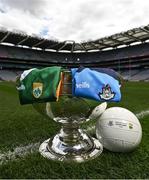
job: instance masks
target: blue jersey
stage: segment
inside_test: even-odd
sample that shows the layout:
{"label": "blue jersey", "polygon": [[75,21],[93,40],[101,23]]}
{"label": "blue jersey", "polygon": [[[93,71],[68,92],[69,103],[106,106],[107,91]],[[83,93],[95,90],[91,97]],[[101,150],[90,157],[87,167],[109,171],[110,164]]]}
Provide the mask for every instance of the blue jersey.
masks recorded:
{"label": "blue jersey", "polygon": [[73,68],[71,69],[72,75],[72,92],[74,96],[80,97],[101,101],[117,102],[121,100],[121,96],[119,79],[118,74],[114,70],[106,68],[86,68],[83,67],[79,68]]}

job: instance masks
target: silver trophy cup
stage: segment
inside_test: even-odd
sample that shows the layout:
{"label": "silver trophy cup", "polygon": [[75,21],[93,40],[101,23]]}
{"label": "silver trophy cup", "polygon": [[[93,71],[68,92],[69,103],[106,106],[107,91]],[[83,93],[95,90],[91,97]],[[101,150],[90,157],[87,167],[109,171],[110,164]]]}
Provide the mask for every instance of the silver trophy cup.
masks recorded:
{"label": "silver trophy cup", "polygon": [[82,98],[73,97],[71,93],[72,90],[71,75],[69,71],[64,71],[64,76],[62,88],[62,93],[59,99],[59,101],[55,102],[50,102],[43,104],[33,104],[34,108],[39,112],[47,116],[57,122],[61,124],[61,128],[58,133],[54,136],[44,141],[40,146],[39,150],[41,155],[49,159],[69,162],[73,161],[78,162],[83,162],[97,157],[102,153],[103,147],[101,143],[96,139],[92,137],[80,128],[80,124],[84,122],[91,120],[88,118],[92,111],[95,107]]}

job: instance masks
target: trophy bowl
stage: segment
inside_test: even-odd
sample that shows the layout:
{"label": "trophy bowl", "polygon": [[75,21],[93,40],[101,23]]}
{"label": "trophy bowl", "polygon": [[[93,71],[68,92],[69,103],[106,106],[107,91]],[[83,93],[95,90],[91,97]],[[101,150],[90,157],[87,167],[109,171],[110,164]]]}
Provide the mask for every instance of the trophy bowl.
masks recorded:
{"label": "trophy bowl", "polygon": [[103,147],[101,143],[97,139],[92,137],[85,131],[80,128],[80,124],[90,120],[89,116],[94,108],[96,107],[96,103],[91,105],[89,102],[82,98],[73,97],[71,93],[71,77],[70,72],[64,72],[64,82],[62,90],[62,94],[57,102],[52,102],[33,104],[33,107],[39,112],[50,119],[52,119],[57,122],[61,124],[61,128],[57,134],[44,141],[40,146],[39,151],[41,155],[49,159],[69,162],[73,161],[78,162],[83,162],[87,160],[94,159],[102,153]]}

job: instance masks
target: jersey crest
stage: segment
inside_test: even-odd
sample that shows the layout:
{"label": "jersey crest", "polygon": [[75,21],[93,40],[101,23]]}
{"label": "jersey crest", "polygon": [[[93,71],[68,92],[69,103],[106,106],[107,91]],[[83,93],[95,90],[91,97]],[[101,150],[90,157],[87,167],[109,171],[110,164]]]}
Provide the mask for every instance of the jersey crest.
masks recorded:
{"label": "jersey crest", "polygon": [[33,95],[35,98],[39,98],[42,94],[43,90],[43,84],[41,83],[36,83],[38,82],[34,83],[33,84]]}
{"label": "jersey crest", "polygon": [[114,98],[115,94],[116,93],[112,92],[111,88],[108,84],[102,88],[102,92],[100,93],[99,91],[99,97],[103,100],[110,100]]}

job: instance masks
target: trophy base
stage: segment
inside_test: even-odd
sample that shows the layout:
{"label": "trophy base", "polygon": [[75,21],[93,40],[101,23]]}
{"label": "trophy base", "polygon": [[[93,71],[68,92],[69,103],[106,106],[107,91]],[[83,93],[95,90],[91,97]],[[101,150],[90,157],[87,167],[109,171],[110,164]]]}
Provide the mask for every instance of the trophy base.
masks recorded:
{"label": "trophy base", "polygon": [[[87,161],[93,159],[97,157],[102,153],[103,149],[103,147],[101,143],[97,139],[90,137],[89,141],[91,142],[92,146],[89,143],[86,147],[86,142],[83,143],[78,145],[72,146],[71,147],[59,141],[59,138],[57,134],[54,138],[51,138],[44,141],[40,146],[39,151],[43,157],[47,158],[51,160],[61,161],[68,162],[82,162]],[[52,143],[55,142],[55,144]]]}

